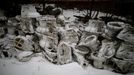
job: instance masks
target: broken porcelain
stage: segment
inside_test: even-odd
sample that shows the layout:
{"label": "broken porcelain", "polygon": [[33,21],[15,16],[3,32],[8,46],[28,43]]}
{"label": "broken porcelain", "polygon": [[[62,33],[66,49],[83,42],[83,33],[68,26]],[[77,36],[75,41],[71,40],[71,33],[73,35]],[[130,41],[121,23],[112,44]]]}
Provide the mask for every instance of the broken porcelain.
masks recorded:
{"label": "broken porcelain", "polygon": [[130,26],[126,26],[117,36],[117,38],[118,38],[125,41],[126,42],[133,44],[134,44],[134,37],[133,39],[134,35],[134,28]]}
{"label": "broken porcelain", "polygon": [[[83,52],[83,51],[82,52],[79,52],[79,50],[75,48],[73,48],[74,60],[76,60],[76,62],[78,62],[81,66],[85,67],[88,66],[89,63],[90,62],[85,59],[85,54],[87,54],[88,52]],[[82,52],[83,52],[83,53]]]}
{"label": "broken porcelain", "polygon": [[[125,60],[125,59],[134,60],[134,56],[133,58],[134,54],[134,46],[132,44],[126,43],[124,42],[123,44],[122,42],[118,50],[117,51],[115,56],[118,58]],[[133,62],[133,61],[132,60],[132,62]]]}
{"label": "broken porcelain", "polygon": [[105,65],[106,59],[103,57],[98,57],[96,53],[91,53],[91,58],[93,61],[93,65],[95,68],[102,69],[104,68],[104,63]]}
{"label": "broken porcelain", "polygon": [[101,49],[99,51],[97,55],[95,54],[97,53],[93,53],[92,52],[91,57],[94,61],[94,64],[93,65],[97,68],[104,68],[104,65],[106,61],[114,56],[115,54],[116,48],[115,50],[116,41],[112,42],[114,41],[104,40],[103,39]]}
{"label": "broken porcelain", "polygon": [[[8,18],[0,17],[0,26],[1,24],[0,31],[0,35],[2,35],[0,39],[0,56],[1,58],[10,57],[16,57],[19,61],[23,61],[24,62],[28,61],[38,53],[39,53],[45,57],[51,62],[55,64],[66,64],[71,62],[74,61],[78,62],[81,66],[88,66],[89,62],[91,62],[95,68],[97,68],[101,69],[107,67],[111,67],[117,71],[124,72],[129,72],[133,70],[134,66],[134,59],[133,54],[134,56],[133,46],[134,42],[133,41],[133,32],[134,28],[130,26],[126,26],[126,24],[122,22],[110,22],[109,21],[107,25],[105,25],[104,21],[98,20],[89,20],[89,22],[85,23],[78,21],[78,19],[74,18],[73,15],[76,15],[73,10],[73,14],[66,15],[66,13],[61,13],[64,12],[59,9],[52,6],[49,6],[45,7],[46,10],[40,10],[43,9],[43,8],[37,5],[22,5],[21,15],[17,15],[16,17]],[[42,15],[42,16],[37,12],[42,12],[42,13],[46,12],[46,14],[52,14],[50,15]],[[116,39],[112,38],[114,37],[118,34],[119,32],[119,34]],[[71,17],[70,18],[70,19],[66,17],[67,16]],[[20,36],[16,37],[16,34]],[[102,34],[106,35],[103,37]],[[104,37],[108,38],[106,40]],[[119,44],[121,46],[118,48]]]}
{"label": "broken porcelain", "polygon": [[78,47],[77,45],[75,50],[78,54],[79,53],[83,55],[87,54],[92,51],[91,50],[89,47],[88,47],[84,45],[79,45]]}
{"label": "broken porcelain", "polygon": [[21,18],[20,28],[21,28],[24,33],[34,33],[34,29],[32,23],[32,19],[28,18]]}
{"label": "broken porcelain", "polygon": [[65,42],[60,42],[60,45],[59,43],[57,53],[58,63],[61,64],[66,64],[71,62],[72,60],[72,54],[71,47]]}
{"label": "broken porcelain", "polygon": [[62,26],[60,27],[65,27],[66,16],[65,18],[65,16],[60,14],[60,15],[57,16],[56,20],[57,24],[60,24]]}
{"label": "broken porcelain", "polygon": [[15,36],[11,35],[5,35],[5,37],[0,39],[0,47],[1,45],[0,50],[0,54],[1,52],[0,56],[4,57],[3,58],[7,57],[12,58],[10,57],[15,57],[16,53],[14,46],[14,40]]}
{"label": "broken porcelain", "polygon": [[55,64],[57,63],[57,52],[51,52],[47,50],[45,51],[43,51],[43,55],[44,55],[46,59],[49,59],[47,60]]}
{"label": "broken porcelain", "polygon": [[42,16],[37,12],[37,10],[35,8],[35,6],[31,4],[27,5],[22,5],[21,8],[21,17],[26,18],[34,18]]}
{"label": "broken porcelain", "polygon": [[99,44],[98,37],[95,35],[91,35],[83,34],[83,36],[82,36],[80,41],[78,45],[79,46],[83,45],[84,47],[84,45],[88,47],[89,47],[89,50],[90,48],[92,52],[93,52],[97,51],[100,43]]}
{"label": "broken porcelain", "polygon": [[7,33],[13,35],[15,35],[15,31],[17,31],[17,29],[19,26],[20,22],[19,22],[13,17],[14,18],[9,18],[7,22]]}
{"label": "broken porcelain", "polygon": [[104,25],[105,27],[105,25],[104,21],[94,20],[89,20],[89,22],[87,23],[89,23],[87,27],[85,27],[85,31],[93,33],[101,33],[103,28]]}
{"label": "broken porcelain", "polygon": [[124,23],[122,22],[108,22],[106,27],[105,30],[105,34],[108,39],[112,39],[117,36],[118,33],[123,29],[124,25]]}
{"label": "broken porcelain", "polygon": [[43,38],[39,41],[39,45],[43,48],[41,49],[44,49],[43,53],[46,58],[50,61],[53,62],[57,62],[57,47],[54,41],[54,38],[47,36],[44,35]]}
{"label": "broken porcelain", "polygon": [[78,34],[74,29],[70,29],[66,31],[65,32],[63,35],[63,41],[64,41],[70,44],[77,44],[77,43],[79,39]]}
{"label": "broken porcelain", "polygon": [[36,55],[32,53],[34,52],[28,51],[22,51],[24,52],[19,52],[21,53],[17,54],[16,59],[22,62],[26,62],[30,60],[32,60],[30,59]]}
{"label": "broken porcelain", "polygon": [[46,15],[46,16],[38,18],[37,20],[39,21],[39,25],[36,29],[36,31],[42,34],[45,34],[49,32],[53,32],[56,28],[57,24],[56,25],[56,20],[54,16]]}
{"label": "broken porcelain", "polygon": [[15,47],[20,50],[27,51],[33,51],[34,49],[33,45],[33,41],[32,41],[31,37],[19,36],[17,36],[14,41],[15,43]]}
{"label": "broken porcelain", "polygon": [[45,50],[48,46],[48,50],[50,46],[50,52],[52,48],[57,45],[57,42],[55,42],[55,38],[53,37],[47,36],[45,34],[39,42],[40,46]]}
{"label": "broken porcelain", "polygon": [[77,32],[79,31],[79,27],[78,23],[70,22],[72,23],[69,23],[65,24],[65,28],[66,30],[73,29]]}
{"label": "broken porcelain", "polygon": [[113,58],[113,62],[117,65],[118,68],[114,70],[117,71],[118,71],[122,73],[134,72],[134,65],[133,67],[134,63],[134,56],[133,58],[134,54],[134,49],[133,44],[131,44],[127,42],[122,42],[120,46],[117,51],[115,57],[117,58]]}
{"label": "broken porcelain", "polygon": [[121,73],[125,73],[125,74],[129,72],[134,72],[134,60],[123,60],[115,58],[112,59],[112,60],[117,66],[116,67],[118,68],[115,68],[115,71]]}
{"label": "broken porcelain", "polygon": [[98,57],[103,57],[110,58],[115,55],[115,49],[116,51],[115,46],[117,42],[115,41],[103,40],[102,43],[101,49],[99,50]]}

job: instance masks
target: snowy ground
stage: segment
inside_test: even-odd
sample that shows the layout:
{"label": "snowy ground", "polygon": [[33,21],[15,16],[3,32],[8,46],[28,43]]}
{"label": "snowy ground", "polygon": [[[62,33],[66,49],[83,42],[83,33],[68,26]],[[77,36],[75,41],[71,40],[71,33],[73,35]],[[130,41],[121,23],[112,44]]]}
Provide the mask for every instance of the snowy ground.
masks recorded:
{"label": "snowy ground", "polygon": [[[121,75],[123,74],[119,74],[115,73],[105,70],[96,69],[90,66],[86,68],[82,68],[80,65],[75,62],[69,64],[63,65],[55,65],[50,63],[45,59],[40,56],[36,57],[33,57],[32,60],[31,60],[28,62],[20,62],[15,59],[0,59],[0,75]],[[129,75],[134,75],[134,74],[126,74]]]}

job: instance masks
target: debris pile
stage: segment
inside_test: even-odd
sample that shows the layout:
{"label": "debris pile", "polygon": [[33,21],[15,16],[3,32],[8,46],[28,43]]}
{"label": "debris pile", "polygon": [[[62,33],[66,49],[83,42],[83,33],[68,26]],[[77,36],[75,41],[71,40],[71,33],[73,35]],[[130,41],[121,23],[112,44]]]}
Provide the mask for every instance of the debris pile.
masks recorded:
{"label": "debris pile", "polygon": [[[6,18],[4,17],[0,19],[0,58],[12,58],[12,57],[16,58],[20,61],[24,62],[28,61],[38,53],[42,53],[42,56],[46,58],[49,61],[55,64],[61,64],[61,65],[73,62],[78,62],[81,66],[85,67],[91,64],[96,68],[103,69],[108,69],[117,72],[123,73],[134,72],[134,56],[133,58],[134,52],[134,38],[133,40],[134,34],[134,29],[131,25],[121,22],[108,22],[107,24],[102,20],[90,20],[86,23],[83,23],[77,20],[72,21],[70,22],[63,14],[59,12],[60,10],[56,8],[51,6],[47,6],[45,9],[47,10],[47,15],[40,15],[36,10],[34,6],[30,5],[25,5],[23,6],[22,7],[21,16],[19,15],[15,16],[17,17]],[[51,14],[56,12],[59,14]],[[4,21],[5,23],[2,22]]]}

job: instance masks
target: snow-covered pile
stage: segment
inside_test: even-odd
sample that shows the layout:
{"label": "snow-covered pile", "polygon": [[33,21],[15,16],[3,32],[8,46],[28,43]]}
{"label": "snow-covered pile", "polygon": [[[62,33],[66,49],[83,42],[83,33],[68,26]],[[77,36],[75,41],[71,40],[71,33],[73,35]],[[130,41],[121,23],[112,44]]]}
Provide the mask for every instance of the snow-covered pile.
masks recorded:
{"label": "snow-covered pile", "polygon": [[[0,35],[0,59],[1,63],[0,64],[2,67],[0,71],[1,72],[6,74],[4,71],[7,70],[7,74],[9,73],[16,75],[20,72],[23,75],[24,73],[28,73],[30,75],[44,74],[51,75],[55,74],[58,75],[63,75],[63,73],[76,75],[76,74],[80,75],[94,74],[92,70],[98,71],[95,74],[104,72],[112,74],[117,74],[108,71],[102,70],[97,70],[91,67],[91,65],[96,68],[101,69],[105,69],[116,72],[124,73],[133,72],[134,70],[134,58],[132,57],[134,54],[134,49],[133,45],[134,45],[133,39],[134,35],[133,31],[134,28],[130,25],[123,22],[114,22],[114,21],[106,23],[104,20],[99,18],[99,16],[104,14],[99,13],[99,15],[95,19],[91,19],[83,16],[83,12],[86,10],[81,11],[74,9],[76,10],[63,10],[60,8],[56,8],[53,6],[47,7],[45,8],[46,12],[46,15],[41,15],[36,11],[35,6],[28,5],[22,6],[22,8],[21,17],[19,14],[18,16],[6,19],[2,19],[0,22],[1,26]],[[25,69],[26,72],[22,71],[23,67],[28,69]],[[9,70],[12,66],[13,70]],[[9,68],[8,68],[4,65],[8,65]],[[85,23],[84,19],[88,21]],[[26,14],[30,13],[30,16]],[[16,64],[20,64],[17,67]],[[69,73],[66,73],[68,69]],[[17,68],[22,68],[20,69],[15,69]],[[19,71],[17,72],[15,74],[15,71]],[[35,17],[35,14],[32,13],[36,13]],[[28,8],[33,8],[31,9]],[[22,61],[20,62],[17,61]],[[10,64],[11,61],[11,66]],[[28,71],[31,70],[30,72]]]}

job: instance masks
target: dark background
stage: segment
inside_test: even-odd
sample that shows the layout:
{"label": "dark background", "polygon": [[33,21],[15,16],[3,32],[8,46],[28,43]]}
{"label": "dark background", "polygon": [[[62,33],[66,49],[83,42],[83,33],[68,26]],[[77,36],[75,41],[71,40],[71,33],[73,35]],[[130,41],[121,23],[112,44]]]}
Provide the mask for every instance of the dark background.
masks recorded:
{"label": "dark background", "polygon": [[19,5],[23,4],[27,4],[36,3],[42,4],[43,2],[43,4],[48,3],[55,3],[65,8],[72,8],[76,7],[82,9],[89,9],[96,10],[104,12],[112,13],[118,15],[124,16],[126,17],[130,17],[133,21],[134,19],[134,10],[133,12],[134,4],[134,0],[2,0],[0,3],[0,8],[6,11],[6,15],[9,16],[14,16],[18,14],[20,14],[21,6]]}

